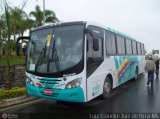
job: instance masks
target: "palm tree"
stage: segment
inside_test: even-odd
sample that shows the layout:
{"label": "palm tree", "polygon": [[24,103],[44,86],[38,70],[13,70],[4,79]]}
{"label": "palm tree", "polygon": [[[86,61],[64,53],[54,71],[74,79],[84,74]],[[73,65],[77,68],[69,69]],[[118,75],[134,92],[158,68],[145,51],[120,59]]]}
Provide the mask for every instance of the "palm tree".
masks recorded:
{"label": "palm tree", "polygon": [[46,19],[45,17],[45,22],[51,22],[55,23],[55,22],[59,21],[54,12],[50,10],[45,10],[45,15]]}
{"label": "palm tree", "polygon": [[11,24],[12,28],[11,26],[12,30],[12,34],[14,35],[14,41],[16,39],[15,36],[17,33],[21,33],[19,32],[20,30],[18,29],[22,27],[19,27],[22,25],[20,24],[24,24],[20,22],[22,22],[28,18],[27,14],[21,9],[17,7],[13,7],[15,8],[11,8]]}
{"label": "palm tree", "polygon": [[[9,7],[6,1],[4,1],[4,19],[5,17],[4,24],[6,25],[5,27],[5,31],[4,29],[5,36],[2,36],[7,39],[6,42],[6,62],[7,60],[6,67],[6,88],[11,88],[11,87],[10,83],[11,85],[10,78],[11,80],[10,69],[10,61],[9,61],[11,48],[10,45],[10,38],[12,33],[14,33],[14,34],[19,31],[20,33],[20,30],[22,34],[23,34],[25,27],[24,29],[24,25],[27,25],[23,22],[25,21],[29,20],[28,19],[27,15],[23,10],[16,7],[12,9],[10,6]],[[22,26],[23,23],[23,28]]]}
{"label": "palm tree", "polygon": [[0,41],[2,41],[2,36],[5,29],[6,28],[5,23],[4,14],[0,16]]}
{"label": "palm tree", "polygon": [[10,70],[10,60],[9,62],[10,54],[10,44],[11,30],[11,15],[9,11],[9,7],[7,3],[6,4],[6,0],[4,5],[5,9],[5,17],[6,31],[7,35],[6,46],[6,52],[7,50],[6,57],[6,62],[7,60],[6,67],[6,88],[9,89],[11,88],[11,84],[10,86],[11,83],[10,80],[11,79]]}
{"label": "palm tree", "polygon": [[28,26],[25,28],[31,30],[34,26],[34,20],[33,20],[29,18],[27,18],[24,25]]}
{"label": "palm tree", "polygon": [[29,15],[30,15],[30,16],[35,18],[35,23],[36,27],[39,26],[43,25],[42,24],[43,18],[43,13],[39,6],[38,5],[35,7],[35,11],[31,11]]}
{"label": "palm tree", "polygon": [[3,13],[0,17],[0,46],[3,50],[3,54],[2,52],[3,56],[5,53],[4,46],[3,41],[4,43],[4,38],[6,35],[6,28],[5,19],[5,15]]}
{"label": "palm tree", "polygon": [[26,19],[22,19],[19,21],[17,26],[18,30],[18,31],[21,35],[23,38],[24,31],[28,29],[31,30],[33,28],[34,22],[34,21],[28,18]]}
{"label": "palm tree", "polygon": [[[31,11],[29,15],[30,15],[30,16],[35,18],[35,27],[41,26],[43,23],[43,11],[39,8],[41,7],[37,5],[35,8],[35,11]],[[45,10],[45,22],[51,22],[55,23],[55,22],[59,21],[54,12],[50,10]]]}

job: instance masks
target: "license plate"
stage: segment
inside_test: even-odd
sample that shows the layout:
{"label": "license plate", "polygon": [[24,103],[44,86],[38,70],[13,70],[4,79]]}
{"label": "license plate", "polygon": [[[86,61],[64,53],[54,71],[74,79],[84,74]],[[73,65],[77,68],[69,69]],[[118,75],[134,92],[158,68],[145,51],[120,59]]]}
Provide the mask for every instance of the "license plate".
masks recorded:
{"label": "license plate", "polygon": [[47,89],[45,89],[44,92],[46,94],[53,94],[53,90]]}

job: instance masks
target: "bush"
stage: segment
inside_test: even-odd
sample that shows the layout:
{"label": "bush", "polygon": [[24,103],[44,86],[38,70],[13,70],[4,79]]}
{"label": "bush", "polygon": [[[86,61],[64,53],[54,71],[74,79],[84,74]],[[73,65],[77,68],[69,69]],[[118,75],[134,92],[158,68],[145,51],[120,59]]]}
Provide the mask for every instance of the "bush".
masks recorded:
{"label": "bush", "polygon": [[16,87],[17,88],[13,88],[10,90],[6,90],[0,89],[0,100],[5,99],[12,98],[25,95],[26,93],[26,88],[22,87],[24,88],[20,88]]}

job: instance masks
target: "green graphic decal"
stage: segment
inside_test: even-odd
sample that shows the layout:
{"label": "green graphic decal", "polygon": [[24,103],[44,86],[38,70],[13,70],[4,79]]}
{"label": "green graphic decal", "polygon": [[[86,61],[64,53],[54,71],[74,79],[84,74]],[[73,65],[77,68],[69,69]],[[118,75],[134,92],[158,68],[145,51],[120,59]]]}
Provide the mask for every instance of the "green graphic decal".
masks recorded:
{"label": "green graphic decal", "polygon": [[99,94],[100,92],[99,93],[100,89],[100,85],[98,84],[96,84],[92,89],[92,96],[95,96]]}
{"label": "green graphic decal", "polygon": [[114,59],[116,68],[116,72],[115,75],[117,80],[118,78],[118,83],[121,84],[125,82],[133,77],[134,77],[135,71],[136,66],[138,66],[138,60],[137,56],[115,56]]}

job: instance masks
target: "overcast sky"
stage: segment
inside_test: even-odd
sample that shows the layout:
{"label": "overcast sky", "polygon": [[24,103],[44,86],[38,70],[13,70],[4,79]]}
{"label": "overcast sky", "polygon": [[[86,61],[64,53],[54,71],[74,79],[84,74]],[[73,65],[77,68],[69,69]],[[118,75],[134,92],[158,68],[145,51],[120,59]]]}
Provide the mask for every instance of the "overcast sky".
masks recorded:
{"label": "overcast sky", "polygon": [[[144,43],[147,50],[149,52],[153,49],[159,49],[160,51],[160,0],[46,0],[45,5],[46,9],[48,9],[53,10],[56,14],[60,21],[78,21],[76,20],[85,21],[94,21],[104,25],[110,27],[127,34],[133,37],[139,41]],[[43,4],[43,0],[28,0],[28,1],[24,9],[28,14],[31,10],[34,10],[35,5],[39,4],[42,8]],[[22,6],[22,5],[25,0],[10,0],[9,4],[13,5],[14,6]]]}

